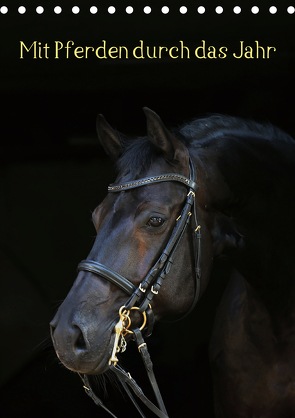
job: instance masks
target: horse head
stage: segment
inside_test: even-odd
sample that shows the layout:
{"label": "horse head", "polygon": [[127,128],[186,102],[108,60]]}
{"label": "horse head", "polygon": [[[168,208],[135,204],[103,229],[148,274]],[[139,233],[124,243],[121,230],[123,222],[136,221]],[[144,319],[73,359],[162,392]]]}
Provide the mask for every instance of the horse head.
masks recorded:
{"label": "horse head", "polygon": [[[108,370],[116,336],[114,328],[117,323],[120,307],[130,306],[130,295],[137,288],[131,307],[145,303],[145,309],[150,308],[156,321],[168,314],[184,315],[195,304],[197,297],[203,293],[208,283],[214,252],[220,252],[222,247],[232,245],[233,238],[224,232],[225,223],[221,221],[217,226],[208,220],[208,209],[206,193],[203,189],[203,176],[198,174],[199,191],[195,193],[197,188],[190,172],[195,170],[184,138],[176,136],[166,129],[159,116],[145,107],[148,136],[131,141],[124,137],[110,126],[100,114],[97,119],[97,130],[99,139],[106,152],[117,165],[119,174],[114,185],[109,186],[109,193],[103,201],[93,212],[93,222],[98,235],[87,259],[82,262],[76,281],[51,323],[51,330],[54,347],[59,358],[66,367],[74,371],[87,374],[98,374]],[[128,319],[130,328],[140,327],[145,319],[135,308]],[[202,228],[202,258],[198,248],[197,261],[194,239],[196,233]],[[171,237],[174,237],[177,222],[183,222],[180,241],[171,244]],[[162,259],[167,247],[174,247],[169,269]],[[164,280],[157,278],[162,272],[162,267],[166,269],[167,276]],[[193,279],[200,274],[196,269],[202,269],[202,281]],[[193,225],[195,216],[195,210],[198,216],[198,225]],[[193,215],[187,208],[188,200],[192,208]],[[184,211],[187,219],[179,220]],[[148,294],[152,295],[147,303],[145,297]],[[156,282],[157,290],[152,287]],[[139,302],[143,298],[146,302]]]}

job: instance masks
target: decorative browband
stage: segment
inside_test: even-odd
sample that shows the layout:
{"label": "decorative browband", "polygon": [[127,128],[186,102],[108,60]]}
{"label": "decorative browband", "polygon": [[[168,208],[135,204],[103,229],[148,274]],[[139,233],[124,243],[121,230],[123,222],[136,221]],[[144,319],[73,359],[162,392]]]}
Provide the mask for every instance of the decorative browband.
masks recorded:
{"label": "decorative browband", "polygon": [[122,183],[117,185],[113,183],[108,186],[108,192],[115,192],[127,190],[133,188],[135,188],[153,183],[161,182],[166,181],[177,181],[182,183],[188,187],[194,189],[195,193],[198,189],[198,185],[193,181],[184,176],[177,174],[171,173],[167,173],[167,174],[156,176],[149,177],[138,180],[136,180],[129,182]]}

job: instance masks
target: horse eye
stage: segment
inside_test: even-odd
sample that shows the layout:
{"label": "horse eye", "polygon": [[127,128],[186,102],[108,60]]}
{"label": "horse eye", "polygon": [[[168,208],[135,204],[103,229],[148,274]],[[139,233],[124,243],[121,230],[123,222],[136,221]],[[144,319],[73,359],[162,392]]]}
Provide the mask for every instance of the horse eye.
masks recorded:
{"label": "horse eye", "polygon": [[151,217],[148,222],[147,225],[153,227],[158,227],[162,225],[163,225],[164,221],[164,219],[160,217]]}

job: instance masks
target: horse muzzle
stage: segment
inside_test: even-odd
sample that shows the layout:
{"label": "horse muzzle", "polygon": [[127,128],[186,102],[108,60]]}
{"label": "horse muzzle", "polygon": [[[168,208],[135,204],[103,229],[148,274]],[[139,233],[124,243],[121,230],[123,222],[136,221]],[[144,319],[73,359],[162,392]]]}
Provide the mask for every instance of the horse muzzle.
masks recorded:
{"label": "horse muzzle", "polygon": [[59,359],[65,367],[75,372],[87,374],[99,374],[105,372],[109,367],[109,361],[111,357],[116,336],[113,331],[116,321],[112,323],[106,328],[105,323],[103,328],[96,327],[87,325],[87,320],[79,321],[74,321],[70,324],[62,318],[58,318],[58,313],[50,324],[51,334],[54,348]]}

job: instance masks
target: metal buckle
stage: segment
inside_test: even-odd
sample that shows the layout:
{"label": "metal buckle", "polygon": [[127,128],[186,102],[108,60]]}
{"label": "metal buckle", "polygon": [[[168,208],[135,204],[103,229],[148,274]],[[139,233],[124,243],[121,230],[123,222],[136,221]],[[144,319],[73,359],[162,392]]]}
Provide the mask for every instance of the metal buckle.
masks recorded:
{"label": "metal buckle", "polygon": [[141,348],[143,348],[143,347],[148,345],[145,343],[143,343],[139,345],[138,348],[139,352],[141,352]]}
{"label": "metal buckle", "polygon": [[188,198],[190,195],[194,195],[192,196],[195,197],[195,194],[192,190],[190,191],[189,192],[187,195]]}
{"label": "metal buckle", "polygon": [[156,295],[158,294],[158,291],[154,290],[154,289],[153,285],[151,288],[151,292]]}
{"label": "metal buckle", "polygon": [[139,288],[142,293],[145,293],[146,291],[147,290],[142,287],[142,283],[140,283]]}

